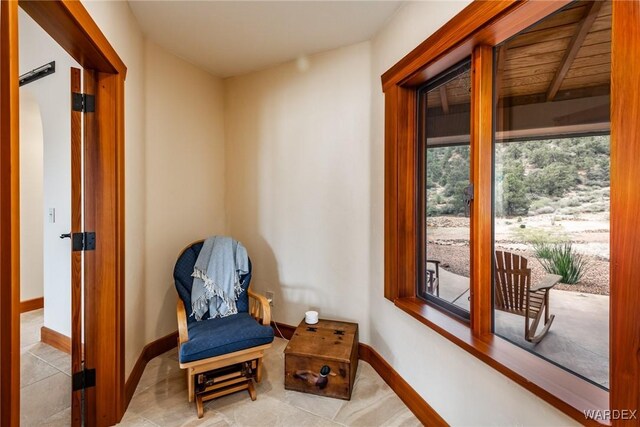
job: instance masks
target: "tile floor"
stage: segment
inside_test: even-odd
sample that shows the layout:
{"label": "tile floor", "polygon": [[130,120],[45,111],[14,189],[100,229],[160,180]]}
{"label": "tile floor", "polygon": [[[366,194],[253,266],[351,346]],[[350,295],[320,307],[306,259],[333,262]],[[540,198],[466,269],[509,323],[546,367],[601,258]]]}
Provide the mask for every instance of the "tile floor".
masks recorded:
{"label": "tile floor", "polygon": [[20,423],[21,427],[42,426],[68,426],[70,422],[71,384],[71,359],[69,355],[50,346],[40,342],[40,329],[43,324],[43,309],[21,314],[21,419]]}
{"label": "tile floor", "polygon": [[284,351],[287,341],[276,337],[273,347],[265,354],[265,373],[262,382],[257,385],[257,400],[252,402],[246,392],[240,392],[205,403],[205,413],[202,419],[197,418],[195,404],[187,402],[186,374],[178,368],[176,348],[150,361],[146,368],[132,400],[120,425],[125,426],[338,426],[415,426],[422,425],[368,363],[360,361],[351,401],[346,401],[284,390]]}
{"label": "tile floor", "polygon": [[[367,363],[360,361],[351,401],[345,401],[284,390],[284,351],[287,341],[277,337],[273,346],[265,355],[265,370],[263,381],[257,385],[257,400],[252,402],[245,391],[205,403],[205,416],[201,419],[197,418],[195,404],[187,401],[186,376],[178,365],[176,348],[149,362],[120,426],[296,426],[420,426],[419,422],[398,397]],[[21,314],[21,427],[39,426],[60,427],[70,425],[70,399],[71,393],[70,356],[40,342],[40,329],[43,323],[43,310]]]}

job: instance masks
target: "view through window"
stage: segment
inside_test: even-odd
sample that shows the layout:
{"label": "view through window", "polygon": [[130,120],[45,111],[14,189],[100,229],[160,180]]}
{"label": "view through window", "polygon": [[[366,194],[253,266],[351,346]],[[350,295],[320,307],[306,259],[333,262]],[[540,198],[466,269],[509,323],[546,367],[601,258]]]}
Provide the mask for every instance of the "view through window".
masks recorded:
{"label": "view through window", "polygon": [[604,388],[609,388],[609,314],[610,146],[609,139],[611,23],[611,2],[576,1],[494,49],[496,114],[494,156],[494,329],[496,334]]}
{"label": "view through window", "polygon": [[419,295],[464,319],[469,319],[470,255],[470,233],[469,208],[466,198],[470,193],[470,90],[471,86],[470,61],[464,61],[428,83],[419,93],[421,140],[422,180],[426,193],[423,199],[422,248]]}

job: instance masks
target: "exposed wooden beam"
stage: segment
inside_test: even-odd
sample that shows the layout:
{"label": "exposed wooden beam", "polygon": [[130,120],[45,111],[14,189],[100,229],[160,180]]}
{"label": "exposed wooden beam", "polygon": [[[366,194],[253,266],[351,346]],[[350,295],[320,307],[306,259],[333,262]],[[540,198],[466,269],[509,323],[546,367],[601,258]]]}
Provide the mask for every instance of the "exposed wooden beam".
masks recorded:
{"label": "exposed wooden beam", "polygon": [[576,32],[572,38],[569,44],[565,54],[547,92],[547,101],[552,101],[558,92],[562,83],[586,37],[604,2],[603,0],[595,0],[589,4]]}
{"label": "exposed wooden beam", "polygon": [[442,108],[445,114],[449,114],[449,104],[445,85],[441,85],[439,89]]}

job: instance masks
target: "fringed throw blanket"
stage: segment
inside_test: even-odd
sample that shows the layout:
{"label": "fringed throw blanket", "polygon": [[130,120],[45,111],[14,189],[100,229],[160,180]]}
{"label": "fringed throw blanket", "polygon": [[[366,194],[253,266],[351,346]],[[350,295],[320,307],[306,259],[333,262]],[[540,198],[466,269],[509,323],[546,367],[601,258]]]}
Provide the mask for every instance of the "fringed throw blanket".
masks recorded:
{"label": "fringed throw blanket", "polygon": [[198,322],[209,310],[210,318],[225,317],[237,313],[236,301],[242,291],[240,276],[248,273],[248,255],[243,245],[230,237],[222,236],[216,236],[206,239],[195,264],[193,275],[194,279],[191,294],[193,315]]}

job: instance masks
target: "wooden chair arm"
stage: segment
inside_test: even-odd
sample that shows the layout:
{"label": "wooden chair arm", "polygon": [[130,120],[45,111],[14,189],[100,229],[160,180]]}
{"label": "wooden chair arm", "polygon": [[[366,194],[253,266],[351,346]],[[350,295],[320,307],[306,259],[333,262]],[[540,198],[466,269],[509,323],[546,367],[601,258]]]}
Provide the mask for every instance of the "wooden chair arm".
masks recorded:
{"label": "wooden chair arm", "polygon": [[258,320],[262,319],[262,325],[270,325],[271,319],[271,312],[269,303],[265,296],[258,294],[254,292],[250,289],[248,289],[248,295],[250,299],[250,314]]}
{"label": "wooden chair arm", "polygon": [[531,286],[530,289],[531,292],[535,292],[541,290],[549,289],[554,286],[561,280],[562,276],[553,274],[547,274],[541,281],[540,283],[535,286]]}
{"label": "wooden chair arm", "polygon": [[183,301],[178,297],[177,306],[177,320],[178,324],[179,340],[178,340],[180,345],[188,341],[189,337],[188,336],[188,332],[187,319],[185,307]]}

